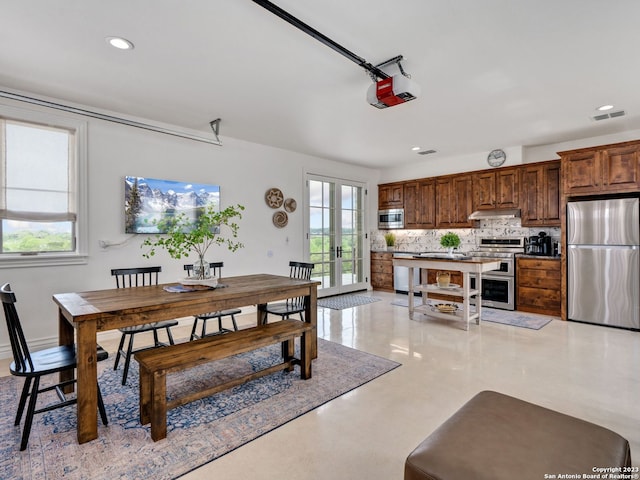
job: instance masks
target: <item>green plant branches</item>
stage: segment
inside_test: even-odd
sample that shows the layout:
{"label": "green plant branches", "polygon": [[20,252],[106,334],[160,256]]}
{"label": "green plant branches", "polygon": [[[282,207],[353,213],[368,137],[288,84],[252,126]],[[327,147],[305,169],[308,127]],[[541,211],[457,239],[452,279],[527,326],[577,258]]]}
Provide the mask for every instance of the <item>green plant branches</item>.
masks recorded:
{"label": "green plant branches", "polygon": [[[196,252],[199,257],[203,258],[208,249],[213,245],[226,246],[228,250],[234,252],[245,246],[237,240],[239,227],[235,219],[241,219],[244,206],[238,204],[217,212],[213,206],[202,207],[199,211],[195,223],[183,213],[161,220],[156,223],[160,229],[166,232],[144,240],[141,247],[151,247],[149,251],[143,254],[146,259],[154,256],[157,248],[161,248],[167,251],[172,258],[177,259],[188,256],[190,252]],[[227,230],[227,236],[223,235],[223,230]]]}

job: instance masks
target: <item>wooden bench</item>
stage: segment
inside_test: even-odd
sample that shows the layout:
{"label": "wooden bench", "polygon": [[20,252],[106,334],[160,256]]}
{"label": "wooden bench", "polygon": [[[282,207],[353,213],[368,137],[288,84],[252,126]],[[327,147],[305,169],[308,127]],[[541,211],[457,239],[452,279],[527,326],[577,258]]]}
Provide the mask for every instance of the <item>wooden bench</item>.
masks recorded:
{"label": "wooden bench", "polygon": [[[311,379],[311,331],[315,328],[311,324],[297,320],[283,320],[281,321],[179,344],[139,352],[134,355],[140,366],[140,420],[143,425],[151,423],[151,436],[154,441],[166,438],[166,419],[168,410],[277,371],[282,370],[292,371],[296,364],[300,365],[302,379]],[[265,347],[277,343],[282,343],[283,362],[267,368],[185,396],[168,402],[166,394],[166,373],[182,371],[202,364]],[[294,339],[301,336],[300,359],[293,357]]]}

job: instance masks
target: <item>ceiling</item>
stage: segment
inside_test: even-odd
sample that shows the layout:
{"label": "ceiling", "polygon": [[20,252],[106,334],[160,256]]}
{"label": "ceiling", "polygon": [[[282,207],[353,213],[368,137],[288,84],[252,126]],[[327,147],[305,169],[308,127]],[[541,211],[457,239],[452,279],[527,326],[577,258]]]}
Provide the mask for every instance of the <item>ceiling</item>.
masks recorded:
{"label": "ceiling", "polygon": [[[366,92],[371,82],[366,70],[249,0],[65,0],[33,2],[0,0],[0,86],[3,90],[25,92],[199,131],[214,138],[208,122],[221,117],[220,138],[230,137],[378,169],[414,162],[438,162],[447,157],[516,146],[544,145],[640,128],[640,111],[638,47],[640,43],[640,3],[636,0],[395,0],[274,0],[275,4],[374,65],[401,54],[403,68],[421,88],[422,94],[414,101],[380,111],[366,103]],[[624,117],[596,122],[590,119],[604,103],[626,112]],[[132,51],[119,51],[105,43],[106,36],[123,36],[136,44]],[[415,146],[438,153],[422,157],[410,150]]]}

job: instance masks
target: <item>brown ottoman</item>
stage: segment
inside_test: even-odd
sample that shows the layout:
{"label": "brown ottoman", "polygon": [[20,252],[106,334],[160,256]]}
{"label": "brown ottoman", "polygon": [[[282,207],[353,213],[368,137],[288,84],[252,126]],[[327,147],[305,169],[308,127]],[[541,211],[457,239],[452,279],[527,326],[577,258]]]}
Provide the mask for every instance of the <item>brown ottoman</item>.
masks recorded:
{"label": "brown ottoman", "polygon": [[[416,448],[406,459],[404,480],[428,479],[433,480],[541,480],[545,478],[582,478],[582,474],[594,474],[593,467],[616,467],[631,466],[631,455],[628,441],[612,431],[594,424],[496,392],[484,391],[479,393],[464,405]],[[580,477],[560,477],[559,474],[574,474]]]}

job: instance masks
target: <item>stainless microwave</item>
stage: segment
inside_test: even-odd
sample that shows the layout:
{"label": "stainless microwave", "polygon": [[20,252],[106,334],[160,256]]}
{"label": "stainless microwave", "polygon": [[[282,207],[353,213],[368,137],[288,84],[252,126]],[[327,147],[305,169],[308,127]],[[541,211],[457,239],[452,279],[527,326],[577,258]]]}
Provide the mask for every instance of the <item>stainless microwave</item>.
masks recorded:
{"label": "stainless microwave", "polygon": [[386,210],[378,210],[378,229],[400,229],[404,228],[404,209],[390,209]]}

